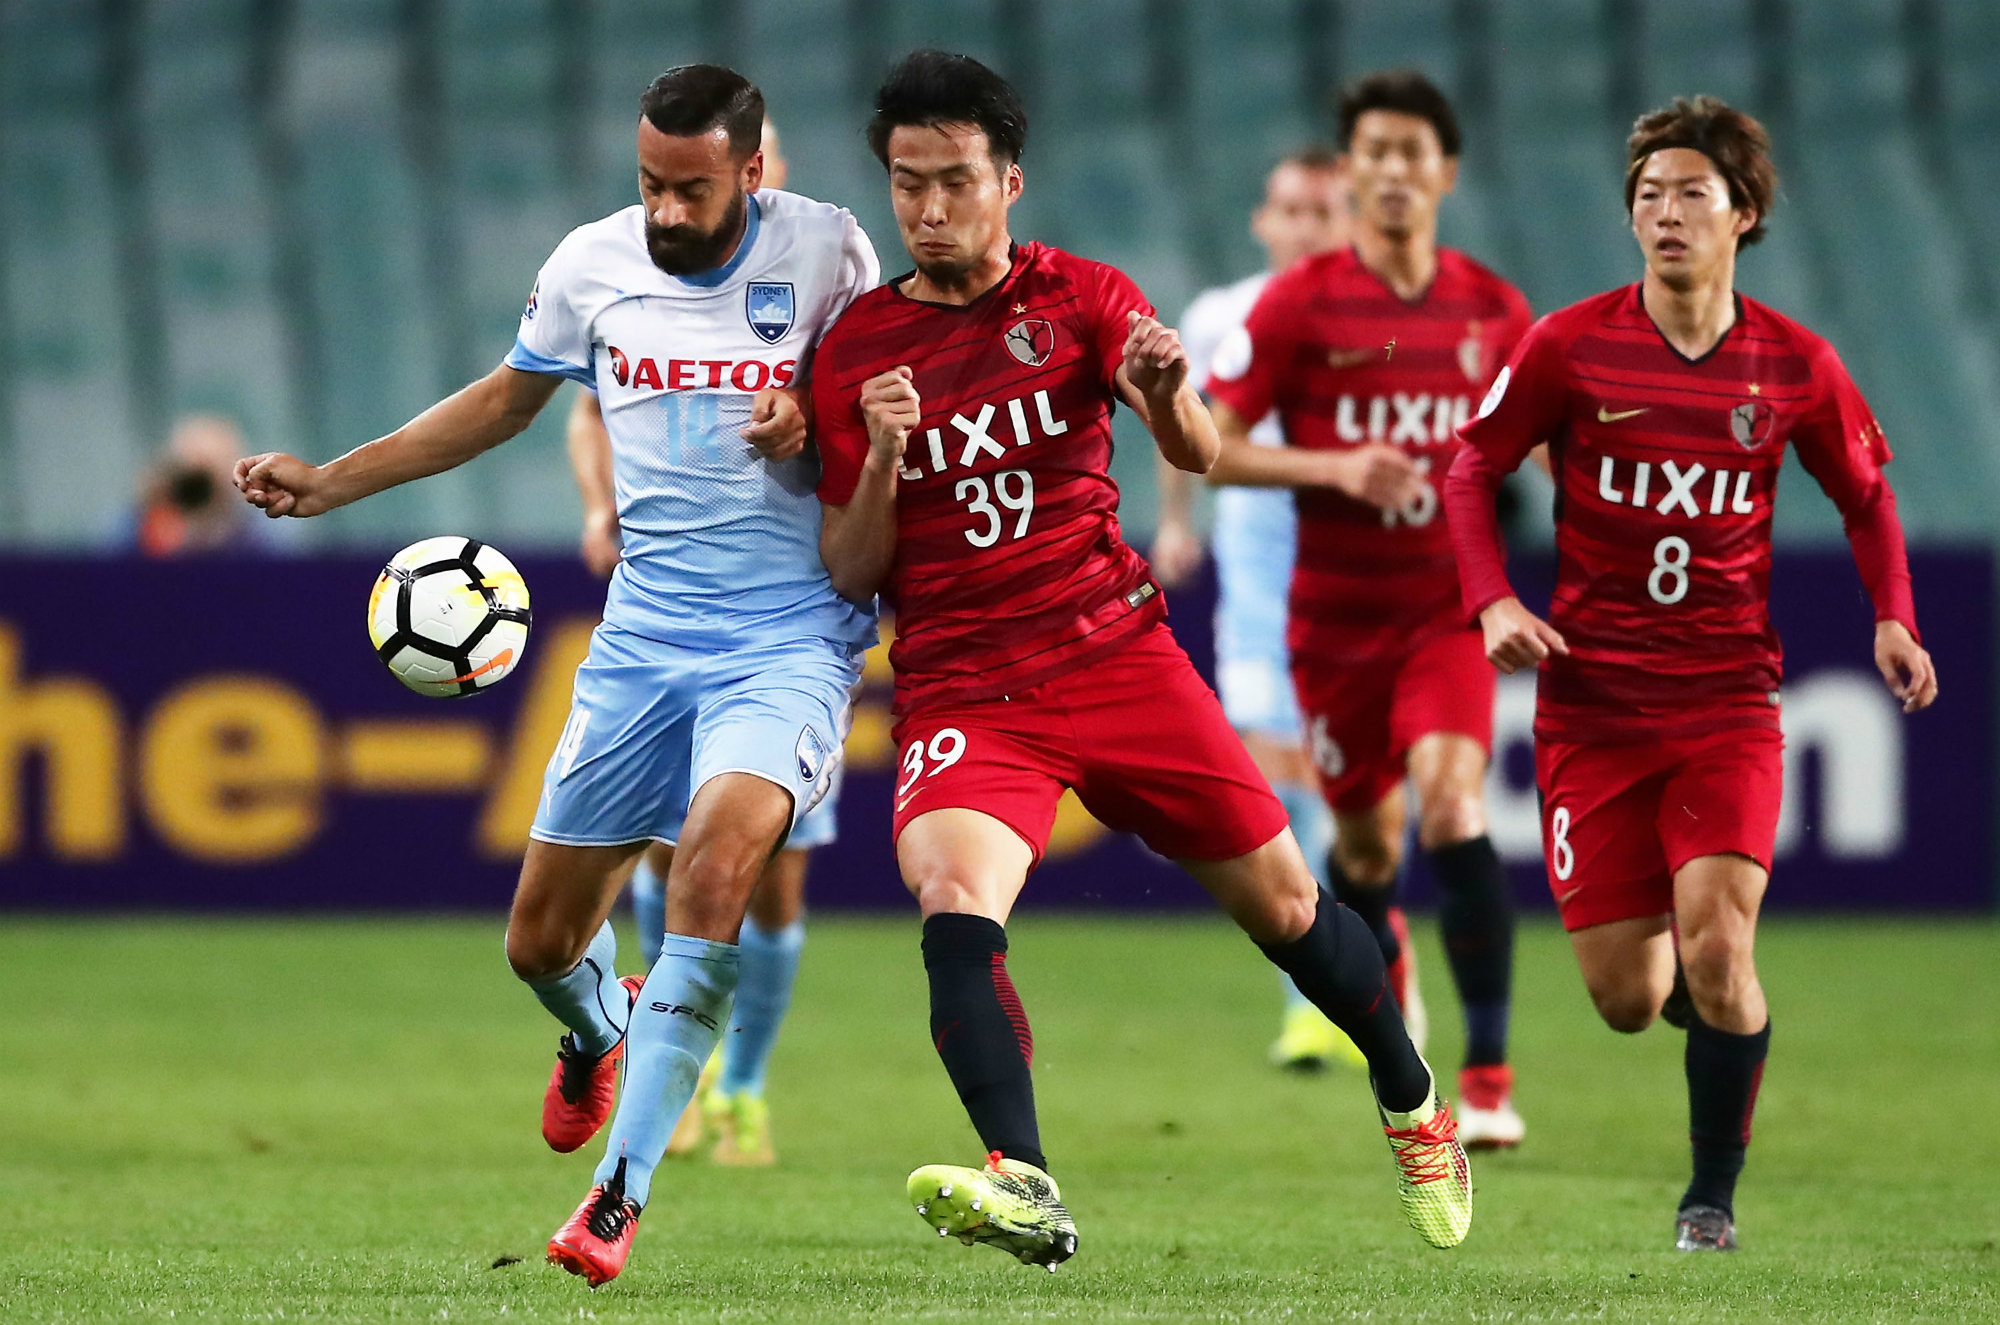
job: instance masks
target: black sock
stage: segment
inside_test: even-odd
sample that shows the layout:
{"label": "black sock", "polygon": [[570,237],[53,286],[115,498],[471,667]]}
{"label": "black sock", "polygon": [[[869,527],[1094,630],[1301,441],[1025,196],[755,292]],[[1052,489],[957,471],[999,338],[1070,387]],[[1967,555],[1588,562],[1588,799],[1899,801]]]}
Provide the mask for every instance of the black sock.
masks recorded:
{"label": "black sock", "polygon": [[1396,904],[1398,896],[1397,882],[1392,879],[1386,886],[1372,887],[1357,884],[1349,879],[1333,854],[1329,853],[1327,868],[1333,898],[1361,919],[1375,937],[1385,965],[1393,964],[1401,954],[1400,941],[1389,924],[1388,913]]}
{"label": "black sock", "polygon": [[1003,927],[986,917],[945,912],[925,919],[921,946],[930,987],[931,1031],[934,1045],[986,1150],[1048,1170],[1041,1150],[1030,1069],[1033,1047],[1030,1026],[1006,970],[1007,937]]}
{"label": "black sock", "polygon": [[1488,836],[1436,848],[1427,854],[1441,887],[1440,920],[1443,940],[1463,1009],[1467,1035],[1465,1057],[1466,1066],[1497,1065],[1506,1061],[1514,929],[1512,901],[1504,870]]}
{"label": "black sock", "polygon": [[1713,1028],[1696,1014],[1688,1028],[1685,1064],[1690,1104],[1690,1137],[1693,1159],[1693,1179],[1680,1203],[1681,1210],[1696,1205],[1716,1206],[1733,1215],[1733,1194],[1750,1139],[1752,1114],[1763,1074],[1770,1038],[1769,1022],[1756,1034],[1734,1034]]}
{"label": "black sock", "polygon": [[1431,1087],[1430,1075],[1411,1042],[1387,980],[1386,964],[1364,921],[1322,891],[1314,923],[1305,934],[1288,943],[1258,946],[1274,964],[1291,976],[1300,992],[1348,1035],[1368,1060],[1377,1095],[1386,1110],[1409,1113],[1422,1105]]}

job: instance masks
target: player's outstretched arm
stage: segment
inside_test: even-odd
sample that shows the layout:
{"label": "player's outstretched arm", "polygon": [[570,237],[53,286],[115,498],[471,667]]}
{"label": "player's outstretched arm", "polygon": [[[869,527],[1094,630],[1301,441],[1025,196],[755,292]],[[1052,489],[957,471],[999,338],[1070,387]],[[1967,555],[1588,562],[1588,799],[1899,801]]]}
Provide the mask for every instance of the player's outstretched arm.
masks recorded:
{"label": "player's outstretched arm", "polygon": [[269,453],[238,460],[233,479],[247,501],[272,516],[312,517],[406,482],[454,468],[525,430],[560,385],[558,377],[523,372],[504,365],[430,408],[394,432],[319,467],[282,453]]}
{"label": "player's outstretched arm", "polygon": [[1901,701],[1904,713],[1913,713],[1929,707],[1938,697],[1939,687],[1936,669],[1930,655],[1899,621],[1879,621],[1876,627],[1874,649],[1876,665],[1892,692]]}
{"label": "player's outstretched arm", "polygon": [[1210,413],[1189,379],[1190,362],[1177,332],[1148,316],[1128,311],[1128,332],[1117,377],[1120,394],[1145,423],[1164,459],[1179,470],[1197,474],[1206,473],[1214,464],[1220,445]]}
{"label": "player's outstretched arm", "polygon": [[571,467],[581,495],[584,513],[580,552],[589,570],[601,577],[609,577],[622,558],[622,544],[615,499],[610,439],[602,418],[601,405],[595,393],[586,389],[578,391],[566,423],[566,438]]}
{"label": "player's outstretched arm", "polygon": [[1422,470],[1401,448],[1381,442],[1336,450],[1304,449],[1290,446],[1272,447],[1256,445],[1250,438],[1251,424],[1220,400],[1210,404],[1221,445],[1219,457],[1206,476],[1210,485],[1335,489],[1384,510],[1398,509],[1419,498],[1424,482]]}
{"label": "player's outstretched arm", "polygon": [[870,444],[853,494],[845,505],[825,507],[820,551],[836,592],[855,603],[868,603],[887,582],[894,559],[897,534],[896,496],[899,471],[909,435],[921,421],[921,404],[909,366],[899,366],[864,383],[860,402]]}

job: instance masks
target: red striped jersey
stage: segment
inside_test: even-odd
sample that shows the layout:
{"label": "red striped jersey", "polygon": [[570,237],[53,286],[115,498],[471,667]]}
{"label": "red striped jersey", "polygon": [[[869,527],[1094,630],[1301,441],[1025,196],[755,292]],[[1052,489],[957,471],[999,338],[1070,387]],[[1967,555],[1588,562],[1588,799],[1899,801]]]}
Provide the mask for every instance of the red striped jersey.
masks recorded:
{"label": "red striped jersey", "polygon": [[831,507],[850,502],[870,446],[858,399],[865,381],[903,364],[912,368],[923,415],[907,446],[897,488],[897,550],[885,596],[896,606],[898,635],[889,655],[896,672],[896,711],[936,698],[973,699],[1018,692],[1065,673],[1163,616],[1163,601],[1144,563],[1119,535],[1117,486],[1109,476],[1115,384],[1131,311],[1152,315],[1150,302],[1123,272],[1038,243],[1016,245],[1007,277],[969,305],[927,304],[900,293],[904,277],[858,298],[818,346],[812,378],[815,424],[823,469],[818,494]]}
{"label": "red striped jersey", "polygon": [[1516,289],[1468,256],[1440,249],[1435,279],[1418,300],[1401,300],[1350,248],[1305,259],[1271,279],[1235,341],[1219,349],[1208,391],[1248,422],[1276,409],[1287,444],[1314,449],[1345,449],[1384,442],[1407,450],[1428,475],[1419,497],[1401,510],[1386,511],[1330,488],[1297,488],[1298,552],[1291,593],[1290,645],[1297,665],[1342,665],[1394,658],[1446,632],[1463,628],[1456,570],[1436,488],[1458,448],[1457,431],[1531,321],[1528,303]]}
{"label": "red striped jersey", "polygon": [[1697,360],[1686,359],[1660,334],[1634,285],[1593,297],[1541,319],[1523,341],[1462,435],[1465,445],[1449,477],[1447,498],[1469,615],[1510,594],[1492,512],[1498,482],[1540,442],[1550,442],[1557,494],[1558,575],[1550,619],[1572,652],[1544,663],[1535,730],[1545,738],[1583,741],[1693,734],[1732,726],[1777,727],[1783,652],[1767,612],[1773,500],[1787,445],[1840,510],[1878,618],[1916,629],[1902,532],[1882,466],[1891,458],[1882,430],[1832,347],[1819,336],[1754,300],[1738,296],[1736,321],[1716,346]]}

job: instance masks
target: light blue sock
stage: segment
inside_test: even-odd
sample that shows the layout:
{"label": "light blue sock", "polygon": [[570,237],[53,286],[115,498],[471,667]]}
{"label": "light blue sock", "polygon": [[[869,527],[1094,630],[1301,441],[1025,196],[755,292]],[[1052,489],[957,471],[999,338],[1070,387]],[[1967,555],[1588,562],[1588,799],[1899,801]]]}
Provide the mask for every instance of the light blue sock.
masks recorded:
{"label": "light blue sock", "polygon": [[692,1097],[700,1073],[727,1022],[738,977],[738,946],[669,934],[634,1008],[626,1052],[625,1078],[603,1158],[596,1171],[595,1182],[608,1183],[624,1160],[626,1196],[643,1207],[647,1202],[652,1174],[663,1157],[671,1132]]}
{"label": "light blue sock", "polygon": [[[1304,782],[1286,781],[1275,785],[1273,789],[1288,814],[1293,832],[1313,876],[1323,889],[1327,887],[1327,861],[1333,838],[1333,818],[1318,789]],[[1289,976],[1279,972],[1287,1009],[1310,1005],[1310,1001],[1299,992]]]}
{"label": "light blue sock", "polygon": [[665,931],[665,885],[642,855],[631,879],[631,899],[635,925],[641,945],[645,968],[649,971],[658,960]]}
{"label": "light blue sock", "polygon": [[768,1061],[790,1003],[804,937],[803,919],[775,931],[765,930],[746,916],[739,936],[740,978],[729,1032],[723,1043],[724,1060],[718,1088],[725,1094],[763,1094]]}
{"label": "light blue sock", "polygon": [[620,986],[615,967],[616,939],[608,920],[592,939],[581,962],[567,974],[544,981],[527,982],[540,1001],[573,1035],[579,1050],[599,1056],[616,1045],[625,1032],[630,1002],[626,991]]}

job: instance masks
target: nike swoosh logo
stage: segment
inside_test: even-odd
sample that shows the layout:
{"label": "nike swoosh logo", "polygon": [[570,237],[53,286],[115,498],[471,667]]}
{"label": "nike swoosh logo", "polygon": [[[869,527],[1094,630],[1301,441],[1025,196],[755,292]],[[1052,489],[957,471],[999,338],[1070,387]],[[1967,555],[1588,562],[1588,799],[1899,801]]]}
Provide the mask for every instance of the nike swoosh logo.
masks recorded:
{"label": "nike swoosh logo", "polygon": [[1596,417],[1600,423],[1610,423],[1624,420],[1648,412],[1646,407],[1631,410],[1616,412],[1611,412],[1600,406]]}
{"label": "nike swoosh logo", "polygon": [[894,806],[894,812],[900,814],[914,798],[914,794],[896,802]]}
{"label": "nike swoosh logo", "polygon": [[464,675],[452,678],[450,683],[460,683],[474,680],[490,671],[507,666],[513,661],[514,651],[510,648],[502,651],[499,655],[480,667]]}

